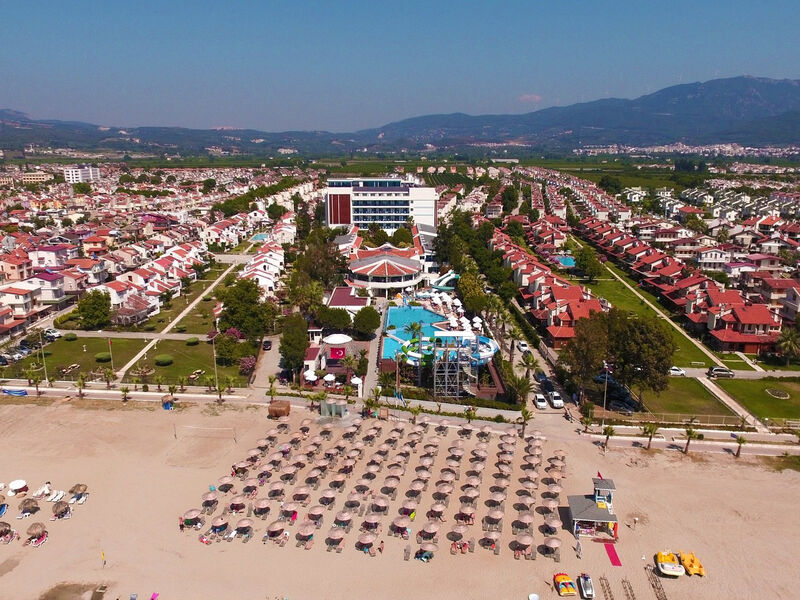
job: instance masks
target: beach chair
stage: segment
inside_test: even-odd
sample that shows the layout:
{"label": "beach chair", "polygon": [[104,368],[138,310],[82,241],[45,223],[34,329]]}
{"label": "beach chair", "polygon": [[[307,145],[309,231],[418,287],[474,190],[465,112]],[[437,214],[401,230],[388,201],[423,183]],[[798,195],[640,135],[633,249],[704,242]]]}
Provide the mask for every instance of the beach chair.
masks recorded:
{"label": "beach chair", "polygon": [[243,543],[248,543],[252,536],[250,533],[248,533],[244,535],[243,539]]}
{"label": "beach chair", "polygon": [[233,531],[231,531],[225,538],[227,542],[231,543],[236,536],[236,534],[235,530]]}
{"label": "beach chair", "polygon": [[500,552],[501,548],[499,544],[496,544],[494,550],[494,555],[500,555]]}
{"label": "beach chair", "polygon": [[475,538],[471,538],[468,542],[468,549],[470,553],[474,553],[475,549]]}
{"label": "beach chair", "polygon": [[374,546],[370,546],[368,552],[371,557],[375,557],[377,554],[376,550]]}
{"label": "beach chair", "polygon": [[77,504],[82,505],[86,502],[89,496],[89,493],[85,493],[81,495],[81,497],[77,500]]}
{"label": "beach chair", "polygon": [[251,517],[253,512],[253,507],[252,503],[249,503],[248,506],[247,513],[247,517]]}
{"label": "beach chair", "polygon": [[457,542],[453,542],[451,545],[450,550],[450,554],[452,555],[456,555],[458,550],[456,543]]}
{"label": "beach chair", "polygon": [[335,546],[332,544],[328,543],[327,546],[326,551],[329,552],[333,551]]}
{"label": "beach chair", "polygon": [[137,600],[138,598],[138,594],[133,593],[131,594],[130,595],[129,600]]}
{"label": "beach chair", "polygon": [[341,542],[337,545],[336,549],[336,553],[341,553],[343,549],[343,543]]}
{"label": "beach chair", "polygon": [[304,547],[305,550],[309,550],[312,548],[314,541],[313,543],[313,539],[309,539],[306,543]]}
{"label": "beach chair", "polygon": [[298,538],[296,545],[298,548],[304,545],[305,542],[303,540],[299,540]]}
{"label": "beach chair", "polygon": [[519,560],[521,555],[521,551],[519,549],[515,549],[514,552],[514,558],[515,560]]}
{"label": "beach chair", "polygon": [[410,560],[411,552],[411,548],[410,546],[406,546],[404,550],[404,561],[408,561]]}

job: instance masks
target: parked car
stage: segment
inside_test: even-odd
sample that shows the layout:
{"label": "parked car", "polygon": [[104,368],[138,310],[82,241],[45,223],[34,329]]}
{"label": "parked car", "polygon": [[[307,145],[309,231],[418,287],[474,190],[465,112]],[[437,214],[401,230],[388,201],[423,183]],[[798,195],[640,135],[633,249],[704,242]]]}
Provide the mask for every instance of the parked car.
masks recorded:
{"label": "parked car", "polygon": [[4,356],[0,356],[0,366],[8,366],[9,362],[8,361]]}
{"label": "parked car", "polygon": [[527,342],[523,340],[521,340],[517,342],[517,349],[523,353],[529,352],[530,348]]}
{"label": "parked car", "polygon": [[614,384],[615,382],[614,377],[607,373],[601,373],[593,378],[594,383],[605,383],[607,379],[608,385]]}
{"label": "parked car", "polygon": [[17,361],[24,359],[24,355],[17,351],[13,350],[12,350],[10,354],[12,360]]}
{"label": "parked car", "polygon": [[46,329],[44,333],[45,335],[56,339],[62,337],[62,333],[57,330],[52,328],[48,329]]}
{"label": "parked car", "polygon": [[686,376],[686,371],[682,368],[676,366],[672,366],[667,373],[671,376]]}
{"label": "parked car", "polygon": [[558,392],[554,390],[554,391],[549,392],[550,403],[553,408],[557,409],[564,408],[564,404],[563,400]]}
{"label": "parked car", "polygon": [[555,389],[554,385],[552,381],[546,378],[541,382],[541,384],[542,388],[546,391],[544,392],[550,393],[554,391]]}
{"label": "parked car", "polygon": [[707,376],[710,378],[732,378],[736,375],[731,369],[724,367],[712,367],[708,369]]}
{"label": "parked car", "polygon": [[548,405],[545,396],[542,394],[537,393],[534,397],[534,404],[536,408],[542,410],[547,409]]}
{"label": "parked car", "polygon": [[270,340],[264,340],[262,344],[262,350],[267,351],[271,350],[272,346],[272,341]]}

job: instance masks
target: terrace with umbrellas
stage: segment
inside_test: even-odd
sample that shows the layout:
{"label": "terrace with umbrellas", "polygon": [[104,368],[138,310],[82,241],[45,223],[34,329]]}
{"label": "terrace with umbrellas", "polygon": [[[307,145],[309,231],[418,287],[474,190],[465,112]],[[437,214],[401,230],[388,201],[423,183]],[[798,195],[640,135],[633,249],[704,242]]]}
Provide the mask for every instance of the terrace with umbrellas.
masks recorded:
{"label": "terrace with umbrellas", "polygon": [[356,551],[368,556],[386,556],[428,562],[443,553],[460,556],[481,551],[525,561],[545,557],[560,561],[562,522],[560,517],[562,481],[567,475],[565,453],[559,449],[545,454],[546,437],[535,430],[520,438],[516,428],[491,424],[482,426],[423,417],[416,423],[359,419],[303,419],[294,428],[288,416],[266,425],[263,437],[206,492],[198,496],[199,506],[185,511],[183,522],[205,545],[260,540],[267,548],[293,546],[309,551]]}

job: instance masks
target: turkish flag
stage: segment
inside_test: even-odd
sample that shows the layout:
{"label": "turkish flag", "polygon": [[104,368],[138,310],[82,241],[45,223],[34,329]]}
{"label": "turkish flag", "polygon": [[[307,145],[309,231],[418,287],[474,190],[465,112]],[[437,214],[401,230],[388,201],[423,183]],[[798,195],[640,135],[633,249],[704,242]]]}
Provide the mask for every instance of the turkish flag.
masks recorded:
{"label": "turkish flag", "polygon": [[343,348],[331,348],[330,351],[330,358],[333,359],[343,359],[345,356],[345,349]]}

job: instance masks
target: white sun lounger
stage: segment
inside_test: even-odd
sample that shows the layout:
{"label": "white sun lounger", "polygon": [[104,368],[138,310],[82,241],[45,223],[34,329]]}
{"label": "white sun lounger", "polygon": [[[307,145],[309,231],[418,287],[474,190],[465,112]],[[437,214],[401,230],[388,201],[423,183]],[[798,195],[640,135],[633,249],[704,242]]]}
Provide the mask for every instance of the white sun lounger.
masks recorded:
{"label": "white sun lounger", "polygon": [[89,494],[90,493],[85,493],[77,500],[77,504],[79,504],[81,505],[85,503],[88,498]]}
{"label": "white sun lounger", "polygon": [[57,494],[55,498],[54,497],[54,502],[56,502],[60,501],[64,497],[65,493],[63,490],[59,490]]}
{"label": "white sun lounger", "polygon": [[58,495],[58,491],[56,490],[54,490],[48,497],[46,500],[48,502],[54,502],[57,495]]}
{"label": "white sun lounger", "polygon": [[68,500],[69,504],[73,504],[78,501],[78,499],[82,496],[79,494],[73,494],[71,498]]}

